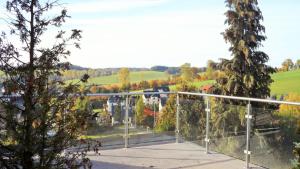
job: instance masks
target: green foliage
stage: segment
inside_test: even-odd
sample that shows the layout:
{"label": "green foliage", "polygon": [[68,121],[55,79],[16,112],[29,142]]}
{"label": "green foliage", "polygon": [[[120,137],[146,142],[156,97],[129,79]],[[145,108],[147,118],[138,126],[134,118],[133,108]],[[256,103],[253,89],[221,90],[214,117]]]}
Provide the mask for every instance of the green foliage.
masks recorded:
{"label": "green foliage", "polygon": [[208,79],[213,79],[213,73],[216,69],[217,67],[217,63],[213,62],[215,61],[209,60],[208,59],[207,64],[206,75]]}
{"label": "green foliage", "polygon": [[233,57],[231,60],[223,59],[220,65],[220,69],[225,72],[226,76],[216,80],[220,87],[218,93],[226,95],[231,95],[258,98],[265,98],[270,96],[270,91],[269,86],[272,82],[270,74],[275,72],[274,69],[266,65],[266,63],[269,59],[268,55],[263,52],[258,50],[262,43],[266,38],[264,35],[265,29],[261,22],[263,18],[262,14],[258,6],[257,1],[235,0],[225,0],[226,5],[229,9],[225,14],[227,18],[225,22],[228,26],[223,35],[226,42],[230,43],[231,47],[229,49]]}
{"label": "green foliage", "polygon": [[245,128],[245,116],[246,110],[245,106],[231,105],[222,103],[221,104],[219,100],[211,99],[211,110],[212,108],[211,115],[212,127],[213,135],[216,137],[225,137],[233,135],[239,135],[238,131]]}
{"label": "green foliage", "polygon": [[145,106],[144,104],[142,96],[141,98],[140,96],[136,104],[136,116],[137,124],[143,124],[144,116],[144,110]]}
{"label": "green foliage", "polygon": [[235,137],[227,137],[222,139],[220,139],[222,140],[217,143],[216,151],[219,152],[223,153],[224,154],[234,156],[238,156],[236,155],[241,153],[239,152],[244,150],[241,150],[241,148],[242,147],[244,143],[242,143]]}
{"label": "green foliage", "polygon": [[146,126],[150,128],[153,128],[154,122],[154,117],[152,116],[145,116],[145,118],[144,118],[142,123],[145,127]]}
{"label": "green foliage", "polygon": [[128,68],[121,68],[118,74],[119,78],[119,81],[121,85],[121,89],[124,91],[128,91],[130,87],[130,76],[129,78],[130,73]]}
{"label": "green foliage", "polygon": [[176,85],[176,90],[179,91],[189,92],[193,92],[197,91],[196,85],[195,87],[192,83],[185,82],[187,81],[183,81],[181,82],[180,83]]}
{"label": "green foliage", "polygon": [[187,63],[186,63],[182,65],[180,69],[181,75],[182,80],[185,82],[189,82],[193,81],[194,76],[191,66],[191,64]]}
{"label": "green foliage", "polygon": [[171,94],[167,101],[165,106],[161,112],[160,111],[158,119],[157,123],[156,128],[158,131],[174,131],[175,127],[176,117],[176,96]]}
{"label": "green foliage", "polygon": [[292,169],[300,169],[300,143],[295,143],[295,147],[293,151],[294,155],[295,155],[295,159],[292,161],[293,167]]}
{"label": "green foliage", "polygon": [[201,98],[185,98],[180,101],[180,132],[186,139],[191,140],[200,139],[197,137],[201,136],[204,136],[205,132],[205,123],[206,119],[205,106],[204,100]]}
{"label": "green foliage", "polygon": [[[75,168],[82,166],[85,162],[89,161],[86,157],[87,148],[78,148],[78,138],[87,125],[91,115],[88,109],[87,102],[84,97],[74,98],[74,96],[83,96],[84,91],[80,90],[78,83],[65,85],[61,78],[61,72],[68,70],[70,64],[62,62],[70,55],[70,51],[66,48],[72,44],[77,48],[80,48],[79,42],[81,38],[81,30],[74,29],[69,33],[60,29],[62,25],[68,17],[66,9],[63,9],[57,16],[53,13],[50,18],[49,14],[51,9],[61,5],[56,1],[41,1],[37,0],[29,1],[13,0],[6,3],[7,10],[9,18],[8,27],[11,28],[8,34],[3,32],[0,36],[0,70],[4,72],[3,83],[6,94],[18,94],[22,93],[19,98],[0,99],[2,108],[0,118],[0,168],[9,169],[15,168],[30,169]],[[58,29],[58,33],[53,39],[56,43],[48,47],[43,47],[44,42],[43,34],[50,28]],[[72,152],[66,152],[63,156],[62,152],[66,149],[72,147]],[[9,42],[9,40],[19,38],[19,42]],[[84,76],[81,81],[86,81],[88,76]],[[85,145],[90,144],[85,141]]]}
{"label": "green foliage", "polygon": [[113,116],[115,121],[122,122],[121,111],[121,106],[120,105],[116,105],[115,107],[114,105],[114,116]]}

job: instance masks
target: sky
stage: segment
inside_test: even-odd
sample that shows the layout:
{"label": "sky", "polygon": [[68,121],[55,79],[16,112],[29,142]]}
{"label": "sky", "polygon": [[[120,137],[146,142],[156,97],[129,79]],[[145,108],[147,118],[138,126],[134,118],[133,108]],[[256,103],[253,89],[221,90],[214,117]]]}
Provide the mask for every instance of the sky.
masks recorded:
{"label": "sky", "polygon": [[[205,66],[209,59],[216,61],[220,58],[226,58],[230,60],[231,56],[228,50],[230,44],[226,44],[221,34],[227,28],[224,24],[225,18],[224,14],[227,9],[223,0],[115,0],[60,0],[71,16],[67,21],[64,28],[69,29],[75,28],[83,31],[83,37],[81,41],[81,50],[72,50],[72,54],[68,59],[71,63],[85,67],[96,68],[119,67],[150,67],[156,65],[179,66],[185,63],[191,63],[192,66],[200,67]],[[270,59],[268,64],[274,66],[280,66],[284,59],[289,58],[295,61],[300,58],[300,0],[259,0],[259,6],[263,13],[264,19],[263,24],[266,28],[266,33],[267,39],[263,44],[264,46],[260,49],[269,55]],[[4,4],[4,0],[0,0],[0,17],[5,19]],[[55,36],[55,30],[49,30],[48,35],[42,39],[49,43],[48,36]],[[7,25],[0,19],[0,30],[7,30]],[[53,10],[54,13],[59,11]]]}

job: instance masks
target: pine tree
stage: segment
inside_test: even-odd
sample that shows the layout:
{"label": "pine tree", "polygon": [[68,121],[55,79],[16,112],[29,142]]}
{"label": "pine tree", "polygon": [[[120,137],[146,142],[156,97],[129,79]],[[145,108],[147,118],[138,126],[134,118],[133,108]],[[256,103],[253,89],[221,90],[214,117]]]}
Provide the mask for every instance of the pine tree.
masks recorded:
{"label": "pine tree", "polygon": [[228,27],[223,34],[225,41],[231,44],[229,50],[233,58],[230,60],[223,59],[219,65],[222,71],[224,71],[227,76],[219,79],[217,81],[220,86],[220,94],[229,95],[250,97],[259,98],[267,98],[270,94],[270,90],[269,86],[272,82],[270,74],[276,71],[265,63],[269,60],[268,55],[258,49],[262,46],[262,42],[266,39],[265,34],[265,27],[260,23],[263,19],[262,13],[259,8],[257,0],[225,0],[226,5],[229,9],[225,14],[227,18],[225,22],[228,26]]}
{"label": "pine tree", "polygon": [[[31,169],[72,168],[77,167],[78,163],[90,161],[85,156],[85,148],[78,146],[79,141],[78,138],[90,115],[85,102],[81,102],[82,97],[73,98],[81,94],[80,87],[76,84],[65,84],[60,80],[61,73],[69,68],[70,64],[61,61],[71,54],[67,47],[74,44],[79,49],[79,41],[81,37],[81,30],[73,29],[68,35],[66,31],[61,30],[61,26],[69,16],[64,8],[59,15],[49,14],[49,10],[60,5],[57,1],[49,2],[34,0],[12,0],[7,2],[7,9],[10,17],[7,21],[11,29],[9,34],[2,32],[0,39],[0,70],[4,72],[4,83],[5,94],[15,96],[10,98],[5,97],[1,97],[0,101],[1,105],[0,120],[0,168],[8,169],[13,168]],[[43,48],[42,41],[50,39],[41,36],[50,28],[55,28],[59,30],[57,35],[53,39],[57,42],[52,46]],[[19,43],[13,43],[8,41],[15,38],[19,38]],[[81,80],[85,83],[88,77],[86,74]],[[71,152],[61,153],[68,148],[72,148]],[[87,145],[85,141],[80,145]]]}

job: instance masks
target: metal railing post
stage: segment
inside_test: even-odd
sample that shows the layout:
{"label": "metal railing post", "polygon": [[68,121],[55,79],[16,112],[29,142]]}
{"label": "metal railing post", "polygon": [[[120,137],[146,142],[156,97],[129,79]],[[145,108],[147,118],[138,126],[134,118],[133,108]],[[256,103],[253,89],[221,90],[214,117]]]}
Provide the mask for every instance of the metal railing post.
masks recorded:
{"label": "metal railing post", "polygon": [[246,139],[246,150],[244,150],[244,152],[246,155],[246,169],[249,169],[250,159],[250,153],[251,155],[250,146],[250,139],[251,125],[251,121],[252,117],[251,112],[251,105],[250,100],[247,106],[247,114],[245,116],[247,120],[247,124]]}
{"label": "metal railing post", "polygon": [[128,118],[129,110],[129,105],[128,94],[126,97],[126,103],[125,101],[126,106],[125,117],[124,121],[125,125],[125,133],[124,138],[125,148],[128,148],[128,137],[129,139],[128,135],[129,131],[128,133],[128,126],[129,118],[128,120],[129,116]]}
{"label": "metal railing post", "polygon": [[205,108],[206,114],[206,134],[205,141],[206,145],[205,143],[206,147],[206,154],[210,153],[209,152],[209,141],[210,143],[209,135],[210,129],[209,131],[210,125],[209,126],[210,118],[210,113],[211,109],[210,108],[209,97],[206,97],[206,110]]}
{"label": "metal railing post", "polygon": [[154,101],[153,106],[154,113],[153,115],[154,119],[153,117],[153,131],[154,131],[156,123],[156,114],[155,103]]}
{"label": "metal railing post", "polygon": [[176,104],[176,109],[177,107],[176,112],[176,132],[175,130],[176,136],[176,143],[179,143],[179,115],[180,107],[179,100],[179,96],[177,93]]}

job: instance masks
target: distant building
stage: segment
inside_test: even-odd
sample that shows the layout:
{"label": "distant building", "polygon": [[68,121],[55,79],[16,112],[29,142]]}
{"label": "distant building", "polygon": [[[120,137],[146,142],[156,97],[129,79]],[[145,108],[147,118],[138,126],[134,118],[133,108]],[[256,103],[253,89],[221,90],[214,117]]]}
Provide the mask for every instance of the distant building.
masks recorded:
{"label": "distant building", "polygon": [[145,90],[142,92],[146,93],[148,94],[144,94],[143,97],[143,101],[145,105],[151,105],[155,103],[158,103],[159,101],[160,95],[158,94],[151,94],[149,93],[159,92],[156,90],[149,89]]}
{"label": "distant building", "polygon": [[168,98],[168,94],[157,94],[159,93],[154,94],[150,94],[150,93],[159,92],[169,92],[170,90],[168,86],[164,86],[166,87],[156,87],[158,88],[144,90],[144,93],[148,93],[143,95],[143,100],[145,105],[149,105],[158,104],[159,106],[159,111],[158,109],[159,113],[165,105]]}
{"label": "distant building", "polygon": [[115,107],[118,106],[121,101],[121,97],[119,96],[112,96],[108,98],[107,103],[107,110],[110,115],[113,116],[115,112]]}
{"label": "distant building", "polygon": [[[124,120],[118,121],[120,122],[115,121],[114,116],[116,112],[117,106],[120,106],[121,114],[121,119],[125,119],[126,107],[125,99],[121,99],[123,98],[119,96],[112,96],[108,98],[107,103],[107,110],[111,117],[112,121],[112,125],[114,125],[116,123],[122,123],[123,121]],[[129,100],[129,107],[128,111],[129,123],[131,123],[131,120],[133,116],[134,105],[136,99],[137,98],[133,97]]]}

